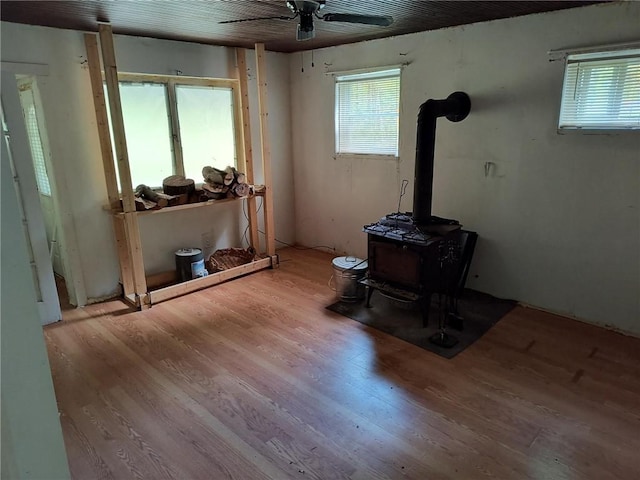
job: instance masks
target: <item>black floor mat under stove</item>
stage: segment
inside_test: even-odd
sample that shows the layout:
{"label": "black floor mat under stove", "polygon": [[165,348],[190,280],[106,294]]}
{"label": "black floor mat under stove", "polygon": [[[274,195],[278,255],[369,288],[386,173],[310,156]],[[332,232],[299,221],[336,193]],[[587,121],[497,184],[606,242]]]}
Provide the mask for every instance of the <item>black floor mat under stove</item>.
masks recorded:
{"label": "black floor mat under stove", "polygon": [[423,329],[422,317],[417,307],[413,306],[408,307],[385,297],[378,292],[374,293],[371,300],[372,308],[366,308],[364,301],[349,303],[339,301],[327,307],[330,310],[404,340],[415,345],[438,354],[446,358],[452,358],[478,339],[506,314],[514,308],[517,302],[497,298],[490,295],[466,289],[458,305],[459,313],[464,319],[464,327],[462,332],[448,328],[448,332],[456,337],[459,341],[456,345],[450,348],[444,348],[429,342],[428,338],[438,331],[439,312],[437,295],[432,298],[428,327]]}

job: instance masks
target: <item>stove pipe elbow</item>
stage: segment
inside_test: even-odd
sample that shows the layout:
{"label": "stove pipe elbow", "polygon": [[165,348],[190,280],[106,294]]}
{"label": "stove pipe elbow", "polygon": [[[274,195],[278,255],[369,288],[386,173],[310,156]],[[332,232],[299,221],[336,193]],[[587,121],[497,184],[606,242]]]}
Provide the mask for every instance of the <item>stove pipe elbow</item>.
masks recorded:
{"label": "stove pipe elbow", "polygon": [[463,92],[455,92],[443,100],[429,99],[421,105],[418,117],[414,185],[413,219],[416,224],[421,225],[428,224],[431,217],[435,139],[436,121],[438,117],[444,116],[452,122],[458,122],[466,118],[470,111],[471,104],[469,96]]}

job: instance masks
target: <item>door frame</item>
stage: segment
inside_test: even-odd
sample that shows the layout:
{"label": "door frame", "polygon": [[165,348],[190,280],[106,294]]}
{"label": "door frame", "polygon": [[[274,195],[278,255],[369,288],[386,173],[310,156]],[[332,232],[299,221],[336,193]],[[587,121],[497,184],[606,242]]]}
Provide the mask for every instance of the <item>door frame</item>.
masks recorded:
{"label": "door frame", "polygon": [[[2,152],[3,162],[9,162],[18,201],[19,214],[24,226],[25,241],[29,255],[30,267],[33,277],[40,322],[44,325],[62,320],[60,304],[55,282],[40,200],[36,185],[34,169],[25,124],[15,113],[18,107],[22,113],[15,76],[2,71],[2,116],[7,128],[6,133],[3,126]],[[9,116],[11,110],[14,114]]]}
{"label": "door frame", "polygon": [[[33,90],[36,103],[36,112],[40,127],[41,139],[45,153],[45,160],[51,188],[55,215],[58,225],[57,240],[62,258],[66,286],[69,296],[70,303],[76,306],[83,306],[87,304],[87,298],[81,261],[77,253],[79,251],[76,230],[72,208],[73,202],[69,199],[63,165],[54,166],[51,158],[52,154],[47,133],[47,124],[45,100],[41,95],[42,91],[46,89],[46,83],[50,65],[1,61],[1,67],[3,78],[7,74],[13,74],[12,82],[7,83],[3,82],[2,95],[5,96],[5,90],[10,90],[16,95],[18,102],[18,110],[14,111],[16,104],[11,110],[5,104],[5,115],[12,119],[15,115],[24,123],[22,116],[22,106],[19,100],[18,84],[17,75],[34,77]],[[33,184],[35,189],[35,175],[31,166]]]}

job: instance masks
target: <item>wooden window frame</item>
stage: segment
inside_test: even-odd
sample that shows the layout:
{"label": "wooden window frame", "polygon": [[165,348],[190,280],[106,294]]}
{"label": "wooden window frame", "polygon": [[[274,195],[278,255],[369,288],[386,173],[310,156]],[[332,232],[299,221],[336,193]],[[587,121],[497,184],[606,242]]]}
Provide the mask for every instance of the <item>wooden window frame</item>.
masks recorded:
{"label": "wooden window frame", "polygon": [[239,81],[235,79],[227,79],[200,77],[165,75],[118,72],[118,83],[150,83],[166,85],[171,141],[172,142],[173,168],[176,175],[185,175],[183,152],[179,122],[176,89],[177,86],[199,86],[231,89],[233,102],[233,117],[235,160],[234,167],[245,166],[243,138],[242,109],[240,87]]}

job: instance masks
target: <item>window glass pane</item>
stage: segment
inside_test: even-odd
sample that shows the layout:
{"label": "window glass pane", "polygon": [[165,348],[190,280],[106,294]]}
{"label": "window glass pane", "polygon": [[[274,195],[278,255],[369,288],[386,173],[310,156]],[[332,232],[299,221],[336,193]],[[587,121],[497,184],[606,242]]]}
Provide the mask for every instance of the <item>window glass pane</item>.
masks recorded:
{"label": "window glass pane", "polygon": [[640,50],[610,52],[610,58],[601,52],[592,56],[584,54],[569,55],[565,75],[559,126],[561,128],[612,129],[640,129]]}
{"label": "window glass pane", "polygon": [[232,89],[211,87],[178,85],[176,89],[178,116],[179,122],[185,172],[186,178],[191,178],[198,182],[203,182],[202,171],[203,166],[212,166],[223,170],[227,166],[236,166],[236,158],[234,128],[233,101]]}
{"label": "window glass pane", "polygon": [[394,69],[386,71],[340,76],[336,80],[336,153],[373,154],[397,156],[398,150],[399,114],[400,70]]}
{"label": "window glass pane", "polygon": [[[162,84],[120,82],[120,92],[126,139],[133,188],[140,184],[144,184],[153,187],[161,187],[163,179],[174,173],[174,166],[167,98],[166,86]],[[116,155],[112,131],[112,143],[114,147],[114,158]],[[118,186],[121,187],[118,176]],[[116,169],[118,168],[116,159]]]}
{"label": "window glass pane", "polygon": [[38,190],[43,195],[51,196],[51,190],[49,180],[46,169],[45,158],[40,135],[35,106],[32,102],[27,107],[25,111],[25,116],[26,128],[31,151]]}

